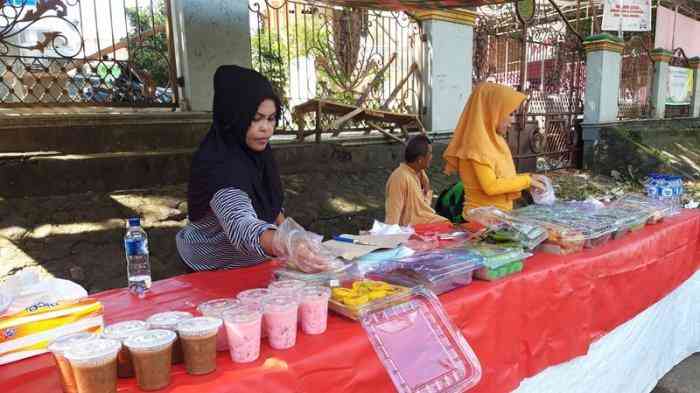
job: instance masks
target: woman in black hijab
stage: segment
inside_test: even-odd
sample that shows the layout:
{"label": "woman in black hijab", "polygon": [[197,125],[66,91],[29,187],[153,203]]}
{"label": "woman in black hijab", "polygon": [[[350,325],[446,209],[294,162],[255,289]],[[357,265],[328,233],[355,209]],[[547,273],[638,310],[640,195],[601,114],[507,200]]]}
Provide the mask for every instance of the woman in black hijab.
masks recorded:
{"label": "woman in black hijab", "polygon": [[[214,80],[213,125],[193,157],[188,192],[189,224],[176,235],[177,248],[185,263],[194,270],[210,270],[248,266],[259,263],[271,257],[286,255],[290,251],[278,245],[293,243],[279,237],[286,235],[275,230],[285,219],[282,208],[284,199],[279,171],[269,143],[281,113],[280,101],[268,80],[256,71],[236,66],[222,66],[217,69]],[[306,252],[296,256],[298,266],[306,271],[324,270],[325,259]]]}

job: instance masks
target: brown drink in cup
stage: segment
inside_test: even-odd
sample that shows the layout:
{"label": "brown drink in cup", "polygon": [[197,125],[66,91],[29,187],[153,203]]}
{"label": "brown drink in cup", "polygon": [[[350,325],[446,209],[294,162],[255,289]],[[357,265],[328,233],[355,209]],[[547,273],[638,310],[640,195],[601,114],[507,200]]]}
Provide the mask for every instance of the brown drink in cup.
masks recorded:
{"label": "brown drink in cup", "polygon": [[177,328],[183,350],[185,365],[188,374],[195,375],[202,375],[210,373],[216,370],[216,352],[217,334],[222,324],[222,319],[211,317],[197,317],[179,323]]}
{"label": "brown drink in cup", "polygon": [[[125,340],[134,335],[149,329],[147,322],[136,320],[132,320],[130,321],[124,321],[107,326],[102,334],[104,338],[118,340],[123,344]],[[121,378],[129,378],[134,376],[133,364],[129,350],[123,345],[118,356],[118,376]]]}
{"label": "brown drink in cup", "polygon": [[[155,314],[148,318],[146,321],[152,329],[163,329],[170,330],[177,333],[176,328],[178,323],[193,317],[192,313],[179,311],[173,311],[169,312],[166,312]],[[172,359],[172,364],[179,364],[183,362],[182,347],[178,336],[173,344]]]}
{"label": "brown drink in cup", "polygon": [[65,357],[70,363],[73,373],[78,393],[116,393],[117,383],[117,355],[121,347],[121,343],[117,340],[103,339],[96,339],[94,340],[80,342],[70,347],[65,353]]}
{"label": "brown drink in cup", "polygon": [[129,350],[131,354],[138,386],[141,390],[150,391],[162,389],[168,386],[170,382],[172,351],[173,344],[177,336],[175,332],[163,329],[157,329],[144,331],[125,340],[124,344]]}
{"label": "brown drink in cup", "polygon": [[68,393],[77,393],[77,388],[76,386],[72,368],[69,361],[64,356],[66,351],[75,344],[85,341],[93,340],[99,338],[94,334],[84,332],[80,332],[59,337],[49,344],[48,349],[52,354],[60,373],[61,384],[63,392]]}

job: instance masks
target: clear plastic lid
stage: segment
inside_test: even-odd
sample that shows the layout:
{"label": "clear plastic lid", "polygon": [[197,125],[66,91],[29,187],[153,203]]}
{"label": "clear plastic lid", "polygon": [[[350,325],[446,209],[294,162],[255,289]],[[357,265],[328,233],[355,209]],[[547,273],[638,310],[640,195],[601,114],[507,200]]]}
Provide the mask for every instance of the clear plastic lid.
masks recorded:
{"label": "clear plastic lid", "polygon": [[525,222],[538,223],[548,229],[550,240],[560,240],[570,242],[584,241],[597,238],[611,234],[618,229],[614,221],[606,220],[601,217],[595,217],[601,209],[592,207],[588,208],[583,204],[563,202],[558,202],[550,206],[540,205],[531,205],[511,212],[517,218]]}
{"label": "clear plastic lid", "polygon": [[148,330],[132,336],[125,340],[124,345],[132,351],[141,352],[153,352],[160,351],[171,345],[175,340],[177,336],[173,331],[164,329],[154,329],[152,330]]}
{"label": "clear plastic lid", "polygon": [[303,280],[282,280],[280,281],[275,281],[269,284],[268,289],[273,292],[278,293],[291,294],[295,294],[299,292],[303,288],[307,285]]}
{"label": "clear plastic lid", "polygon": [[416,253],[408,257],[402,258],[395,261],[398,269],[406,270],[410,270],[420,274],[423,278],[429,282],[436,282],[451,276],[464,274],[477,269],[483,265],[483,258],[480,254],[470,250],[464,249],[436,249]]}
{"label": "clear plastic lid", "polygon": [[261,318],[262,314],[262,310],[259,306],[252,304],[246,304],[234,308],[227,311],[223,313],[223,320],[230,323],[249,323]]}
{"label": "clear plastic lid", "polygon": [[109,362],[115,359],[122,346],[119,340],[105,339],[97,339],[80,342],[73,345],[63,354],[72,365],[87,366],[100,366]]}
{"label": "clear plastic lid", "polygon": [[78,332],[58,337],[49,344],[48,350],[57,355],[63,355],[69,348],[78,343],[85,341],[94,340],[100,338],[96,335],[91,333],[85,332]]}
{"label": "clear plastic lid", "polygon": [[202,315],[212,317],[220,318],[222,313],[227,310],[240,305],[240,301],[232,298],[222,298],[208,301],[200,304],[197,309]]}
{"label": "clear plastic lid", "polygon": [[609,207],[629,207],[649,211],[654,218],[658,219],[670,216],[673,212],[673,207],[661,200],[655,199],[639,194],[625,194],[625,195],[612,203],[611,203]]}
{"label": "clear plastic lid", "polygon": [[264,312],[281,312],[289,310],[290,308],[294,308],[298,307],[298,295],[275,294],[271,294],[264,298],[262,304]]}
{"label": "clear plastic lid", "polygon": [[241,302],[247,304],[253,304],[260,305],[264,297],[270,295],[270,290],[266,288],[258,288],[254,289],[244,290],[237,295],[237,299]]}
{"label": "clear plastic lid", "polygon": [[331,290],[329,287],[319,286],[309,286],[301,290],[300,294],[300,298],[302,302],[307,301],[312,301],[316,299],[320,300],[329,298],[331,294]]}
{"label": "clear plastic lid", "polygon": [[171,311],[169,312],[157,313],[148,318],[146,321],[152,329],[162,329],[175,330],[179,322],[192,318],[193,316],[190,312],[176,311]]}
{"label": "clear plastic lid", "polygon": [[476,385],[481,378],[481,366],[472,349],[459,331],[453,326],[436,296],[425,288],[419,287],[406,293],[398,305],[396,297],[390,301],[379,301],[361,310],[360,320],[377,355],[387,371],[399,393],[430,392],[463,392]]}
{"label": "clear plastic lid", "polygon": [[138,320],[130,320],[116,323],[108,326],[104,329],[103,337],[109,339],[124,340],[128,338],[133,335],[149,329],[149,326],[146,322]]}
{"label": "clear plastic lid", "polygon": [[497,245],[482,243],[469,246],[472,250],[480,254],[483,258],[483,265],[490,269],[496,269],[500,267],[514,262],[523,260],[533,255],[524,251],[520,248],[504,247]]}
{"label": "clear plastic lid", "polygon": [[222,321],[220,318],[204,316],[206,317],[196,317],[180,322],[177,326],[177,331],[181,337],[202,337],[217,334],[219,329],[222,325]]}

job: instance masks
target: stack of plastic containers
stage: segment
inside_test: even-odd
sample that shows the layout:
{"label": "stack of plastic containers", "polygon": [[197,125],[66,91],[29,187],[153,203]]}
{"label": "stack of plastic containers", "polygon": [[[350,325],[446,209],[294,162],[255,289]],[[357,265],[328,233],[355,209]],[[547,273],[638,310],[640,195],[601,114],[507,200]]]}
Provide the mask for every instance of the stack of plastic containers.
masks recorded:
{"label": "stack of plastic containers", "polygon": [[635,231],[643,228],[651,217],[651,211],[634,207],[619,205],[607,207],[599,210],[588,217],[592,220],[598,220],[601,222],[613,223],[616,228],[613,234],[612,238],[618,238],[632,231]]}
{"label": "stack of plastic containers", "polygon": [[387,371],[398,393],[464,392],[474,386],[481,380],[481,366],[469,344],[450,321],[436,296],[426,288],[418,287],[392,299],[378,302],[363,310],[360,320],[378,357]]}
{"label": "stack of plastic containers", "polygon": [[470,249],[480,254],[483,258],[483,267],[477,270],[474,275],[477,279],[489,281],[494,281],[522,271],[524,260],[533,255],[523,251],[522,248],[502,247],[495,245],[482,243],[482,244],[471,245]]}
{"label": "stack of plastic containers", "polygon": [[671,208],[671,215],[680,213],[682,207],[682,197],[684,193],[684,187],[682,178],[679,176],[654,173],[650,174],[645,183],[645,188],[647,196],[654,199],[660,200]]}
{"label": "stack of plastic containers", "polygon": [[456,249],[439,249],[419,252],[407,257],[390,261],[382,275],[384,279],[390,282],[409,287],[420,285],[424,286],[438,295],[472,283],[473,272],[483,266],[483,257],[478,253],[471,250]]}
{"label": "stack of plastic containers", "polygon": [[626,194],[609,205],[609,208],[628,208],[646,211],[650,216],[647,222],[649,224],[655,224],[662,221],[665,218],[673,214],[673,207],[657,199],[638,194]]}
{"label": "stack of plastic containers", "polygon": [[484,207],[470,210],[466,218],[469,221],[477,222],[493,231],[492,236],[498,240],[506,242],[510,241],[519,243],[524,247],[531,250],[538,246],[547,239],[548,235],[546,229],[540,225],[535,224],[518,220],[511,215],[503,211],[493,207]]}

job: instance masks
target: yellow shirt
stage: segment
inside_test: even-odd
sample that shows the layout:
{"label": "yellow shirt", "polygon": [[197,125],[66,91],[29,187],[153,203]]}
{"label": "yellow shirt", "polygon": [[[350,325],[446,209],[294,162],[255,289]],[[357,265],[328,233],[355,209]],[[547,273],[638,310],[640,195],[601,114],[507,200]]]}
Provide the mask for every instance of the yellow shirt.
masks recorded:
{"label": "yellow shirt", "polygon": [[[437,215],[431,205],[433,193],[429,186],[429,181],[426,174],[423,170],[419,173],[403,162],[390,176],[386,184],[386,200],[385,207],[386,213],[385,222],[388,224],[411,225],[437,223],[449,221],[441,216]],[[423,190],[421,186],[421,176],[423,179],[423,183],[428,185],[427,190]]]}
{"label": "yellow shirt", "polygon": [[460,160],[459,165],[459,174],[465,190],[465,202],[463,215],[466,215],[467,211],[473,208],[488,206],[493,206],[508,211],[513,209],[513,203],[512,194],[529,188],[531,184],[530,176],[526,174],[522,174],[504,178],[498,178],[493,170],[487,165],[481,164],[472,160]]}

